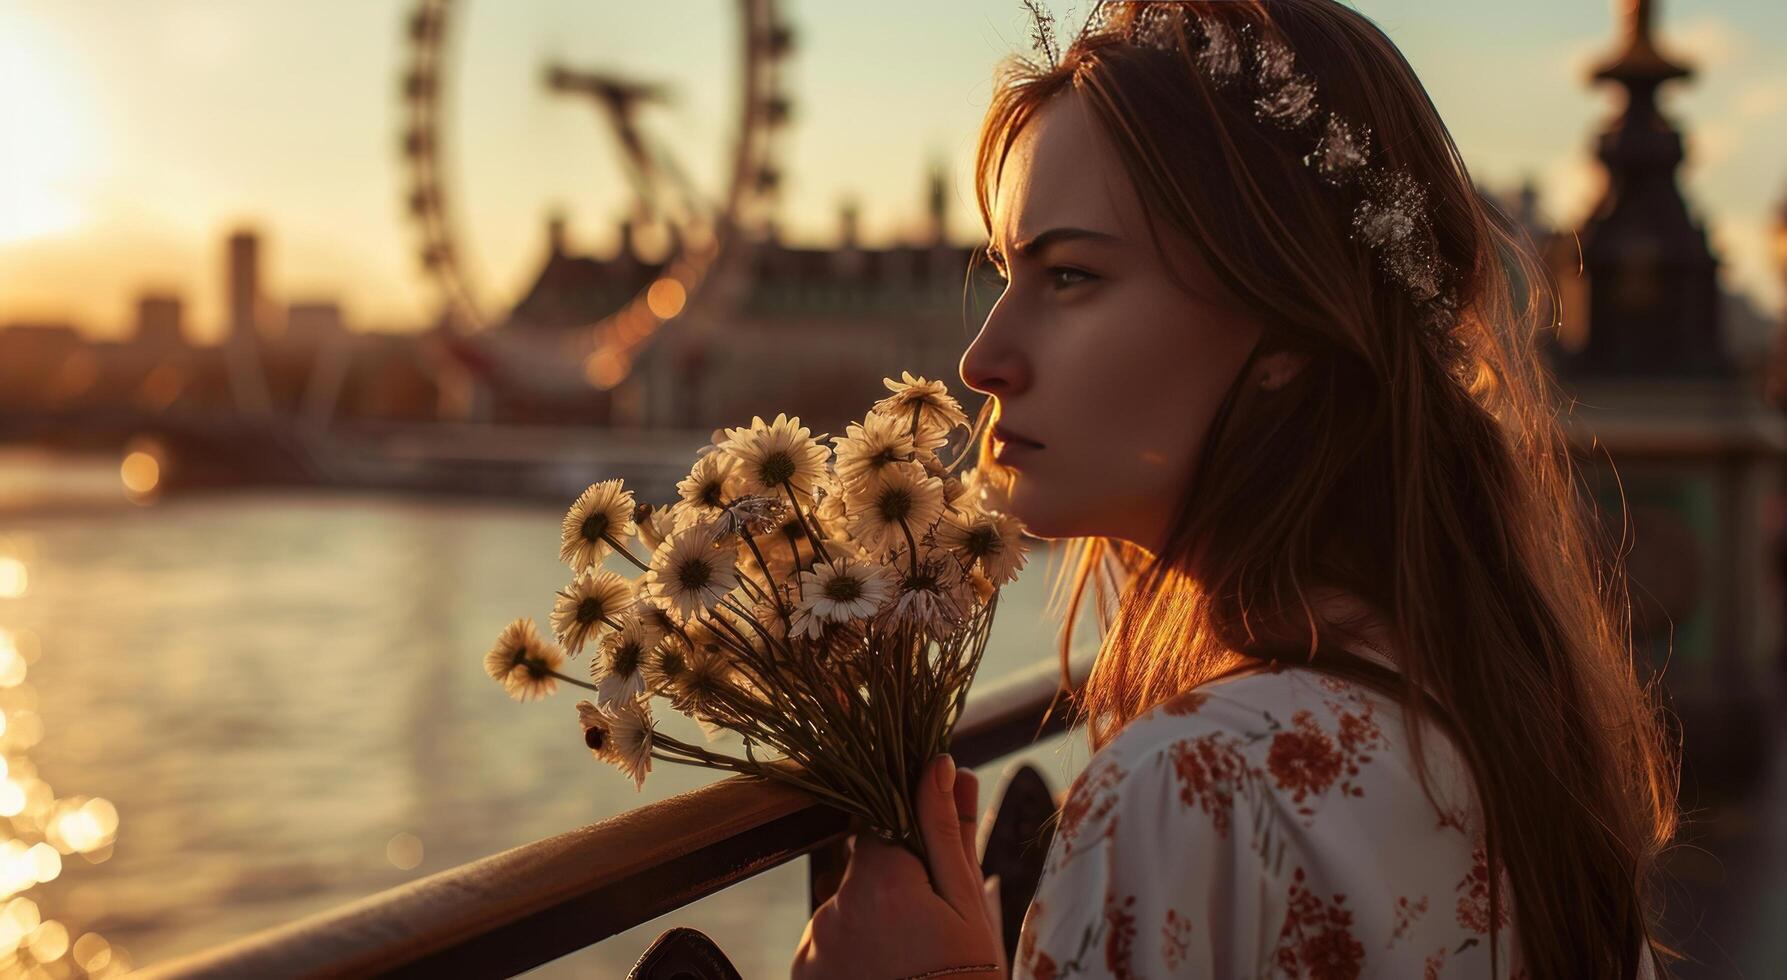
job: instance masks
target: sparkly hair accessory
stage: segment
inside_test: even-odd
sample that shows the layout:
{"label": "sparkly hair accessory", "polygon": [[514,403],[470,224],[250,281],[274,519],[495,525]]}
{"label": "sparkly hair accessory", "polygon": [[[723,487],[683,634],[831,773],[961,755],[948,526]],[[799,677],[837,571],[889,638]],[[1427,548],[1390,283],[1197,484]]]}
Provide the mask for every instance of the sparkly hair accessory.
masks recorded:
{"label": "sparkly hair accessory", "polygon": [[[1291,48],[1279,37],[1260,37],[1252,24],[1232,25],[1188,5],[1155,0],[1097,3],[1080,31],[1080,37],[1111,31],[1110,7],[1140,7],[1122,30],[1125,40],[1140,47],[1189,52],[1197,71],[1216,89],[1243,91],[1249,98],[1255,119],[1308,142],[1300,160],[1327,185],[1356,192],[1348,236],[1368,246],[1381,273],[1408,295],[1421,317],[1422,327],[1442,364],[1460,372],[1466,362],[1465,344],[1454,329],[1458,319],[1457,300],[1452,287],[1453,269],[1438,253],[1438,244],[1428,215],[1426,188],[1404,167],[1371,166],[1372,131],[1319,106],[1315,79],[1298,69]],[[1059,64],[1059,45],[1053,34],[1053,19],[1032,0],[1024,1],[1034,20],[1033,40],[1052,68]]]}

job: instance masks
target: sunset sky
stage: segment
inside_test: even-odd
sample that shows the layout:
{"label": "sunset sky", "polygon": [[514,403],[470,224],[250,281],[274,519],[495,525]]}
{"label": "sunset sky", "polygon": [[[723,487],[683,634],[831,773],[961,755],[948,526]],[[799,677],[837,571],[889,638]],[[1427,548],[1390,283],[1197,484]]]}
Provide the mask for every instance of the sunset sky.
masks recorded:
{"label": "sunset sky", "polygon": [[[149,288],[185,294],[189,329],[213,337],[221,314],[223,235],[242,223],[262,229],[267,293],[276,302],[335,297],[356,327],[415,329],[434,302],[416,269],[400,196],[398,80],[407,0],[0,0],[0,321],[70,321],[100,336],[127,329],[137,293]],[[568,214],[574,248],[605,251],[626,200],[614,149],[589,108],[545,93],[540,70],[549,58],[670,82],[680,101],[652,124],[681,147],[685,164],[704,183],[716,179],[731,131],[734,5],[718,0],[623,4],[606,0],[487,0],[465,4],[450,84],[452,187],[466,245],[492,306],[524,287],[543,256],[545,215],[557,205]],[[914,234],[921,220],[926,165],[938,159],[956,180],[953,231],[966,241],[979,230],[963,181],[996,60],[1029,44],[1018,0],[909,0],[896,4],[808,0],[787,4],[800,41],[790,70],[796,115],[786,141],[785,237],[818,243],[835,239],[839,203],[859,198],[865,238],[881,242]],[[1590,140],[1617,100],[1584,84],[1585,66],[1613,46],[1615,14],[1604,0],[1358,0],[1357,6],[1387,30],[1422,76],[1480,183],[1501,188],[1532,176],[1551,220],[1575,224],[1598,190]],[[1768,244],[1787,186],[1787,5],[1776,0],[1659,0],[1662,44],[1699,69],[1664,105],[1690,135],[1685,187],[1725,263],[1726,280],[1778,314],[1783,292]],[[1056,2],[1070,31],[1082,18]]]}

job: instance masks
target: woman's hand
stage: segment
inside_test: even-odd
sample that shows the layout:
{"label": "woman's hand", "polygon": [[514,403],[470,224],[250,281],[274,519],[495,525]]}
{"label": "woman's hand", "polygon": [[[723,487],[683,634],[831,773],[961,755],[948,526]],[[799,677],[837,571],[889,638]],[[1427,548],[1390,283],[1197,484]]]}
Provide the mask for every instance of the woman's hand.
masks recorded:
{"label": "woman's hand", "polygon": [[983,965],[986,970],[946,974],[948,980],[1003,980],[1003,951],[998,924],[990,921],[976,849],[978,785],[972,772],[957,772],[949,755],[934,758],[921,785],[916,805],[920,832],[936,873],[934,887],[923,864],[906,849],[859,834],[837,892],[816,909],[797,949],[791,972],[793,980],[893,980],[950,968]]}

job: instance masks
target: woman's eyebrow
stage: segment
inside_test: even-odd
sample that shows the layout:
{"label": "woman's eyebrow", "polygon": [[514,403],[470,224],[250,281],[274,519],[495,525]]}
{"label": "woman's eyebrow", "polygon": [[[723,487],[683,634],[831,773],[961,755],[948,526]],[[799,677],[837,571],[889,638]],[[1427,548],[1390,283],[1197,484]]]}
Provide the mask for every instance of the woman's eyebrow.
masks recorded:
{"label": "woman's eyebrow", "polygon": [[[1014,246],[1014,252],[1021,257],[1031,257],[1052,245],[1063,241],[1086,240],[1115,244],[1121,244],[1122,238],[1105,232],[1075,227],[1056,227],[1039,233],[1026,241]],[[1004,266],[1005,258],[1003,252],[994,244],[989,243],[986,250],[989,257],[996,265]]]}

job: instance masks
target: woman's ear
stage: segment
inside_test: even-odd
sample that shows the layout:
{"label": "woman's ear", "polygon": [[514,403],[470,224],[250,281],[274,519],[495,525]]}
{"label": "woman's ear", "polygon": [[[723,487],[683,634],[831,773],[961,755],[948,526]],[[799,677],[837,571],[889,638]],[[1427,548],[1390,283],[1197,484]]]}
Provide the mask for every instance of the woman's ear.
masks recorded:
{"label": "woman's ear", "polygon": [[1261,390],[1272,391],[1278,390],[1295,378],[1310,360],[1309,352],[1294,350],[1279,350],[1262,356],[1256,361],[1253,372]]}

